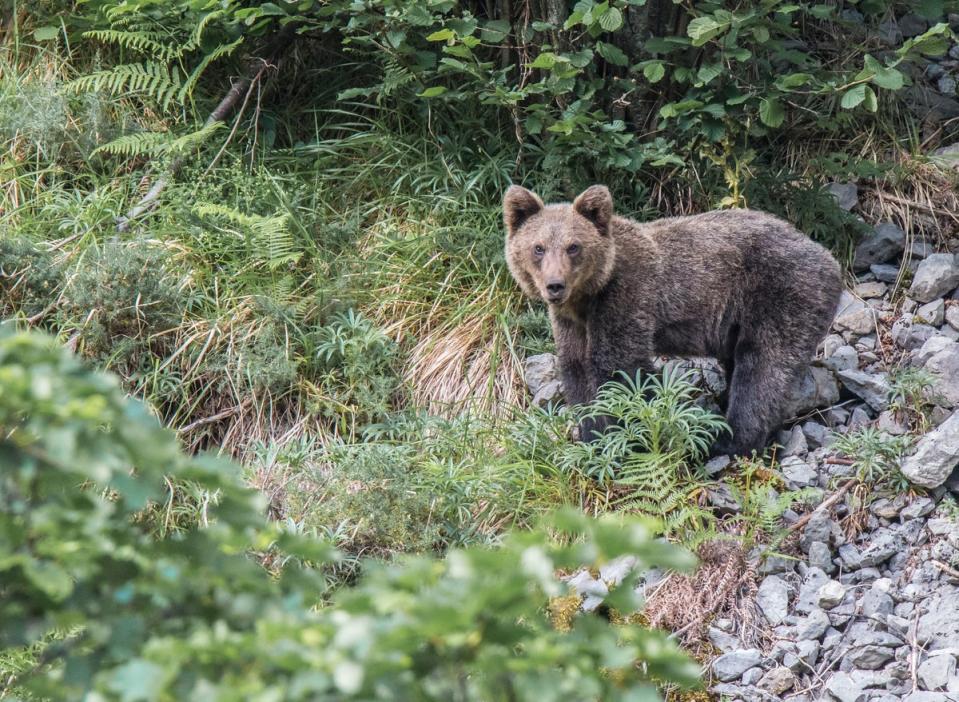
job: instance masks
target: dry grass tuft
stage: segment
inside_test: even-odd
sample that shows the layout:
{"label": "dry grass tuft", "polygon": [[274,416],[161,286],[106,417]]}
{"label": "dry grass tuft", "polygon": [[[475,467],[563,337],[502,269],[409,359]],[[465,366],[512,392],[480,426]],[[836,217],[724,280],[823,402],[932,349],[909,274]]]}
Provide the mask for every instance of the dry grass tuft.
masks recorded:
{"label": "dry grass tuft", "polygon": [[668,576],[648,596],[644,613],[651,627],[662,628],[672,632],[684,646],[696,654],[704,654],[710,645],[706,636],[707,625],[714,619],[720,617],[732,619],[736,625],[742,640],[747,644],[758,639],[758,619],[755,607],[756,575],[753,565],[748,562],[742,545],[736,541],[714,540],[703,543],[696,552],[701,562],[695,572],[689,575],[674,573]]}

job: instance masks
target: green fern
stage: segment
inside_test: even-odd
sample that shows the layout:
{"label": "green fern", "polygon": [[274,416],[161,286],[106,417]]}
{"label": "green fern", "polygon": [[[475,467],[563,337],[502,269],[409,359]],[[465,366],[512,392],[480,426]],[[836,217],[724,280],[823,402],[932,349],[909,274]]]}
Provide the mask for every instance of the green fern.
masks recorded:
{"label": "green fern", "polygon": [[104,153],[130,158],[142,156],[156,156],[170,153],[175,154],[181,154],[196,148],[208,139],[211,134],[220,129],[224,128],[224,123],[216,122],[205,126],[199,130],[174,138],[169,133],[157,132],[142,132],[122,136],[95,149],[92,155]]}
{"label": "green fern", "polygon": [[290,228],[290,218],[288,214],[267,217],[243,213],[233,208],[212,203],[197,203],[194,207],[194,212],[201,217],[220,217],[241,226],[250,233],[257,252],[265,251],[266,255],[261,257],[272,270],[297,262],[304,252],[299,247]]}
{"label": "green fern", "polygon": [[232,53],[243,41],[242,37],[230,43],[218,46],[212,51],[204,56],[184,82],[179,92],[179,101],[184,102],[192,97],[193,91],[201,76],[212,63],[217,60]]}
{"label": "green fern", "polygon": [[86,38],[97,40],[105,43],[114,44],[123,48],[143,54],[153,59],[162,60],[171,60],[177,56],[177,48],[168,43],[170,37],[156,32],[121,30],[113,29],[89,30],[82,35]]}
{"label": "green fern", "polygon": [[156,62],[150,61],[143,64],[123,64],[80,77],[68,83],[66,87],[77,92],[96,92],[104,90],[115,96],[125,92],[140,93],[151,98],[165,109],[179,93],[183,85],[181,71],[176,67],[172,67]]}

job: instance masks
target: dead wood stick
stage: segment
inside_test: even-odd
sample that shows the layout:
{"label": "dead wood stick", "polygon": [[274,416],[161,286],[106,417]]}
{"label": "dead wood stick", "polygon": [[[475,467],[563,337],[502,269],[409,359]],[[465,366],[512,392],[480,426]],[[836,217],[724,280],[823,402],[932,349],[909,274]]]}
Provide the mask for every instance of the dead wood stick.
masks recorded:
{"label": "dead wood stick", "polygon": [[786,530],[791,533],[798,530],[805,526],[816,514],[824,512],[841,499],[851,487],[857,483],[857,479],[853,478],[846,482],[831,496],[825,500],[811,512],[801,518]]}
{"label": "dead wood stick", "polygon": [[[259,78],[265,65],[274,65],[279,57],[291,46],[297,27],[296,23],[289,23],[283,27],[270,44],[266,52],[267,58],[257,58],[251,61],[247,70],[247,75],[232,83],[231,88],[207,118],[204,128],[208,128],[215,123],[223,122],[243,96],[247,95],[255,78]],[[165,174],[158,178],[146,194],[124,215],[117,218],[117,231],[126,232],[134,220],[157,205],[157,201],[162,192],[183,166],[186,157],[182,155],[175,158],[171,163]]]}
{"label": "dead wood stick", "polygon": [[937,560],[931,560],[932,565],[944,573],[954,578],[959,579],[959,571],[953,568],[948,565]]}

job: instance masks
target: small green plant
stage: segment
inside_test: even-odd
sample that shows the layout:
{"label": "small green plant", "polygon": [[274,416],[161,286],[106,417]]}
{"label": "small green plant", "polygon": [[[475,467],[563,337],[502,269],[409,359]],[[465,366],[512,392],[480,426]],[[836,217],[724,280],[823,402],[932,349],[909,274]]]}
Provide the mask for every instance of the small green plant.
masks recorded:
{"label": "small green plant", "polygon": [[723,418],[696,404],[697,388],[690,381],[690,373],[666,367],[660,375],[640,376],[606,384],[600,389],[596,401],[582,411],[579,418],[607,417],[611,424],[599,438],[589,443],[581,442],[568,445],[561,459],[566,470],[580,473],[602,485],[617,489],[621,494],[619,506],[663,519],[668,532],[702,529],[713,517],[689,497],[702,487],[691,468],[704,458],[717,435],[728,429]]}
{"label": "small green plant", "polygon": [[909,435],[893,436],[874,427],[866,427],[857,431],[844,434],[837,434],[833,445],[837,452],[852,460],[857,480],[861,483],[880,489],[885,489],[901,492],[910,489],[910,484],[898,468],[902,457],[912,444],[912,439]]}
{"label": "small green plant", "polygon": [[891,375],[890,382],[889,409],[904,417],[909,427],[916,433],[923,433],[929,430],[929,411],[932,406],[933,395],[935,391],[935,377],[927,370],[920,368],[900,368]]}

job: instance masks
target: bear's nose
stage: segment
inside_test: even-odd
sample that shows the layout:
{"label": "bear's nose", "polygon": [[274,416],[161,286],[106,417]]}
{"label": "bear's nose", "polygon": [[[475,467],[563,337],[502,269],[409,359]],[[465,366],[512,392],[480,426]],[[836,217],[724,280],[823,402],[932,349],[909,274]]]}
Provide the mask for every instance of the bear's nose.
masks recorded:
{"label": "bear's nose", "polygon": [[552,295],[557,295],[565,290],[565,283],[561,281],[550,281],[546,286],[547,291]]}

